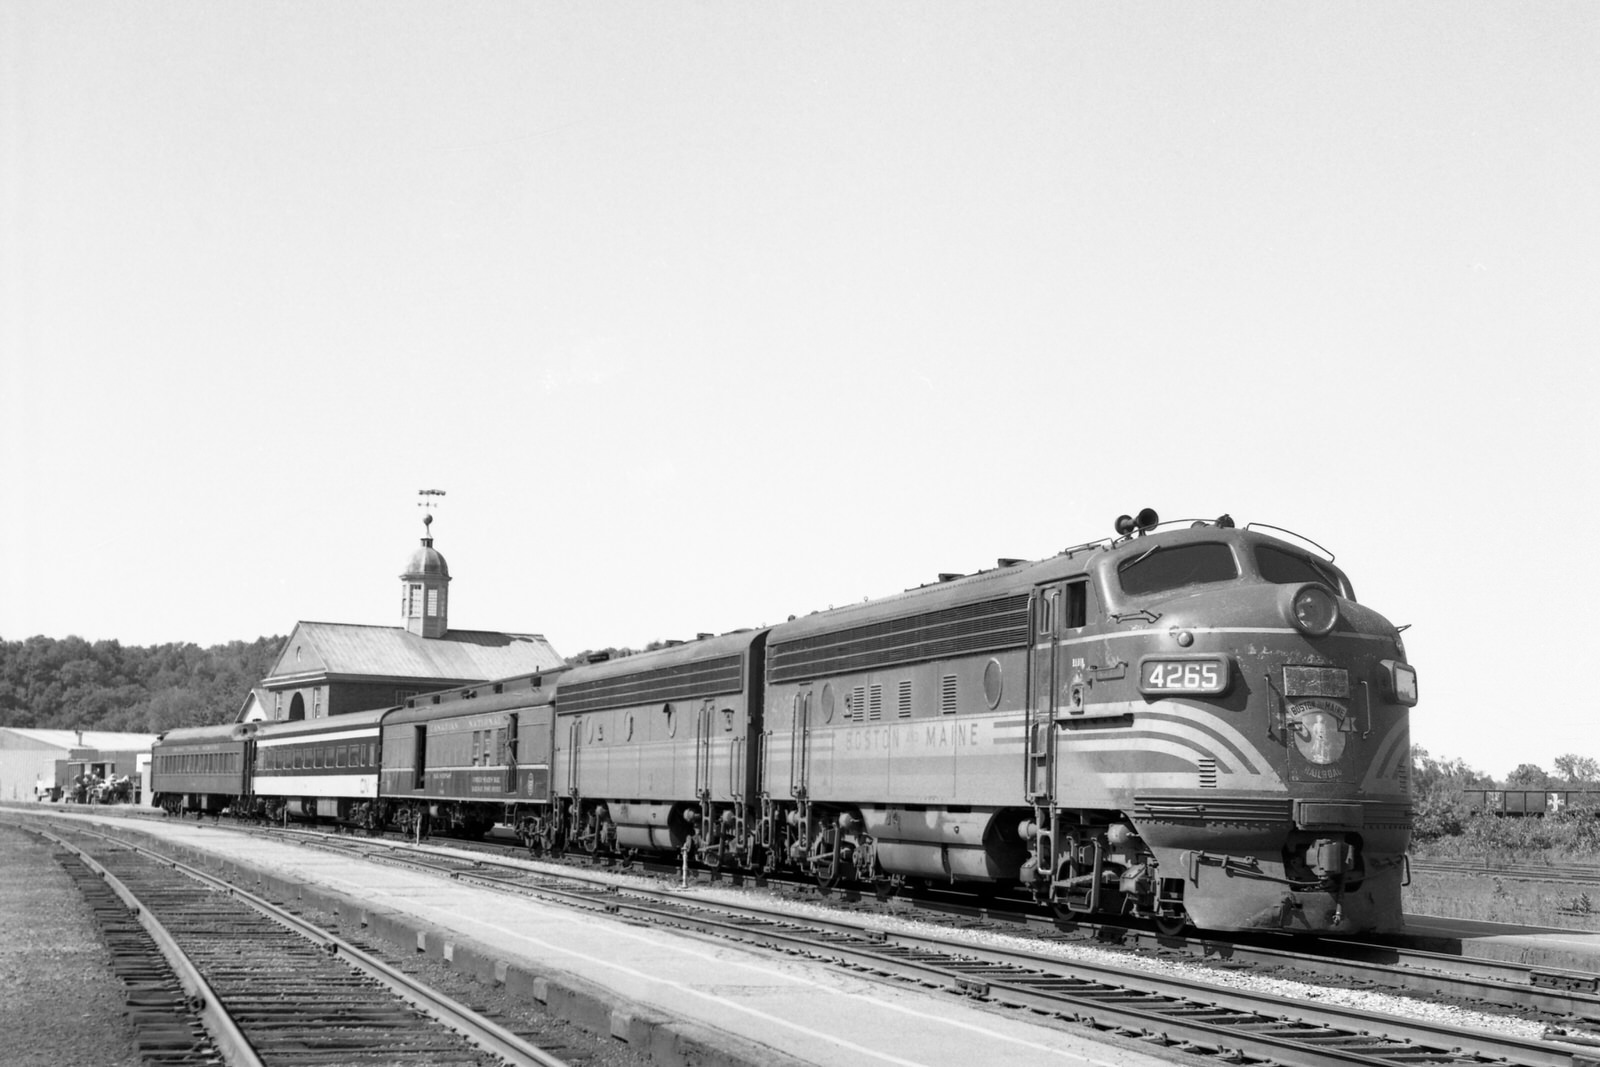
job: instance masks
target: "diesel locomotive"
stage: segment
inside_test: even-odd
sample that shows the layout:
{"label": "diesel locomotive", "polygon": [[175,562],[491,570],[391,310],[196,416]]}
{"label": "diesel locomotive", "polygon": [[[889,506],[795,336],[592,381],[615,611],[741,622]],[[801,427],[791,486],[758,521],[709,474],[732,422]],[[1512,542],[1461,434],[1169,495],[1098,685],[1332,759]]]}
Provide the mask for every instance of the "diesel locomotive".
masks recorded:
{"label": "diesel locomotive", "polygon": [[[475,834],[497,823],[513,827],[532,848],[685,856],[709,868],[805,873],[826,887],[848,882],[889,891],[909,881],[1023,889],[1064,916],[1138,916],[1164,928],[1344,933],[1398,929],[1410,826],[1408,716],[1418,689],[1398,628],[1358,601],[1345,573],[1285,531],[1219,519],[1161,525],[1151,511],[1117,520],[1117,535],[1034,562],[1013,560],[864,603],[615,659],[415,697],[401,707],[304,723],[173,731],[157,742],[154,789],[170,810],[235,810]],[[302,749],[307,772],[274,778],[272,749]],[[183,778],[162,768],[224,766],[234,777]]]}

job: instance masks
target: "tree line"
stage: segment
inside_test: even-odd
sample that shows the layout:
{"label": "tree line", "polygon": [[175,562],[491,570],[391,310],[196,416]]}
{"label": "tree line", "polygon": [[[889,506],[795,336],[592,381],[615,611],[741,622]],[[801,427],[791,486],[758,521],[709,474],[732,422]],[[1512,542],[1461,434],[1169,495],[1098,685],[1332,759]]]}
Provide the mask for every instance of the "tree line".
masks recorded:
{"label": "tree line", "polygon": [[271,669],[288,638],[282,636],[263,637],[204,648],[190,642],[149,646],[125,646],[114,640],[88,641],[74,635],[63,639],[36,636],[19,641],[0,641],[0,727],[92,730],[156,734],[175,727],[215,724],[232,720],[247,694]]}
{"label": "tree line", "polygon": [[1501,780],[1478,771],[1460,759],[1436,759],[1420,746],[1413,746],[1411,780],[1415,834],[1422,839],[1454,836],[1463,832],[1473,814],[1464,796],[1467,790],[1483,789],[1570,790],[1600,790],[1600,760],[1572,753],[1555,756],[1551,773],[1532,763],[1521,764]]}

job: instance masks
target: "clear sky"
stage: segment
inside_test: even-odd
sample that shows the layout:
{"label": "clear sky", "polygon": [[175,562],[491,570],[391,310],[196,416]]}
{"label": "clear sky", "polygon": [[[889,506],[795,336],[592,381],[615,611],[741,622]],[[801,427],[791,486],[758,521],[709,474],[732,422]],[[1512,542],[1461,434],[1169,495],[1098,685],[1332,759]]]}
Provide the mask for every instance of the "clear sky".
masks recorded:
{"label": "clear sky", "polygon": [[1600,300],[1600,9],[1591,3],[412,3],[10,2],[0,5],[0,533],[0,634],[208,644],[288,631],[298,619],[399,624],[399,573],[421,533],[417,489],[447,490],[433,531],[452,568],[452,625],[544,633],[562,653],[759,624],[1111,534],[1114,517],[1150,505],[1170,518],[1231,515],[1299,530],[1335,552],[1361,599],[1402,625],[1422,682],[1413,740],[1495,774],[1572,751],[1600,757],[1591,612],[1600,601],[1600,552],[1575,535],[1598,525]]}

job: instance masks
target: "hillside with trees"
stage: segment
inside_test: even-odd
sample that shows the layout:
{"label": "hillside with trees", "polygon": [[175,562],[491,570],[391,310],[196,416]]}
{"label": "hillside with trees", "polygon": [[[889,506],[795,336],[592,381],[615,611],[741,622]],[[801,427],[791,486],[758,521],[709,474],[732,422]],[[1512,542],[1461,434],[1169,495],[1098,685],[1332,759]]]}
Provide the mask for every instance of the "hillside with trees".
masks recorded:
{"label": "hillside with trees", "polygon": [[0,641],[0,727],[76,729],[157,733],[176,727],[227,722],[237,713],[247,693],[272,668],[286,640],[282,635],[203,648],[191,643],[127,647],[112,639],[90,643],[74,635],[60,640],[38,635],[21,641]]}

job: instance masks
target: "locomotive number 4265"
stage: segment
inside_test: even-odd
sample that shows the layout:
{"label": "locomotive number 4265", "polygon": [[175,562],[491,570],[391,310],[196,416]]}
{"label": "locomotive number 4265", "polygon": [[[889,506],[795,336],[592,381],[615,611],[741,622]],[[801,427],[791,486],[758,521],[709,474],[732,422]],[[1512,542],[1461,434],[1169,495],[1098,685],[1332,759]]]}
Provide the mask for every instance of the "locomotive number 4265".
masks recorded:
{"label": "locomotive number 4265", "polygon": [[1225,692],[1230,682],[1229,659],[1223,656],[1198,656],[1194,657],[1149,657],[1142,660],[1140,666],[1140,691],[1147,694],[1171,694],[1175,693],[1213,695]]}

